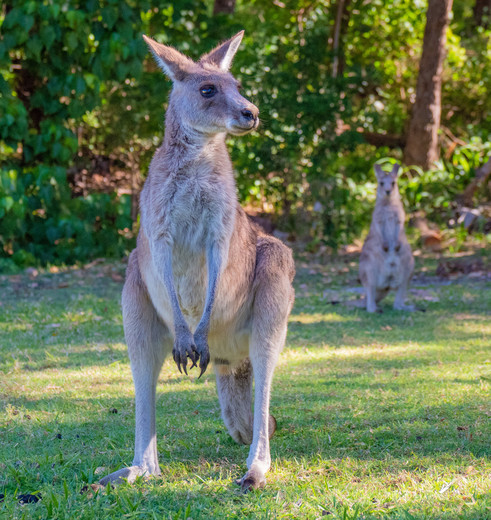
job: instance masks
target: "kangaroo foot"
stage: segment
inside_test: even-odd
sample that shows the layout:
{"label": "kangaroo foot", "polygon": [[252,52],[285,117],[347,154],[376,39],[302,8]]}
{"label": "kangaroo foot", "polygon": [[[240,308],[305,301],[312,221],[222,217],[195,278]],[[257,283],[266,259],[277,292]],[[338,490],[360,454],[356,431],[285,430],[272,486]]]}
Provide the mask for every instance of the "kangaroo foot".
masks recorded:
{"label": "kangaroo foot", "polygon": [[257,468],[252,468],[240,479],[236,479],[236,484],[240,486],[243,493],[247,493],[247,492],[252,490],[261,488],[265,486],[266,482],[265,476],[263,472]]}
{"label": "kangaroo foot", "polygon": [[129,483],[133,483],[137,477],[142,476],[150,476],[151,474],[160,475],[160,470],[158,467],[157,471],[152,472],[148,469],[140,466],[131,466],[129,467],[123,468],[108,475],[102,478],[99,482],[100,485],[105,486],[109,483],[117,485],[123,483],[125,480]]}

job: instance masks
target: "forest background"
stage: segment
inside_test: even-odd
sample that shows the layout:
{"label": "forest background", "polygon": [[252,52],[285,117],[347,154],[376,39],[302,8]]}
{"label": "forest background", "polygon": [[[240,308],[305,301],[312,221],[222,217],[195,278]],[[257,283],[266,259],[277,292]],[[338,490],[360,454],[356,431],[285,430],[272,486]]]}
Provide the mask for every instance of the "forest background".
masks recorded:
{"label": "forest background", "polygon": [[230,140],[240,201],[258,215],[267,214],[270,222],[312,250],[321,247],[337,248],[361,237],[369,225],[376,187],[372,163],[398,161],[405,165],[399,184],[407,211],[432,227],[436,238],[443,229],[466,234],[470,229],[478,239],[489,240],[491,228],[489,177],[491,173],[491,39],[491,0],[251,0],[179,1],[86,0],[6,0],[0,11],[0,271],[7,272],[31,265],[68,264],[102,256],[124,256],[133,246],[138,226],[138,195],[152,155],[163,137],[165,107],[171,84],[156,67],[141,37],[142,32],[195,58],[243,28],[246,34],[232,70],[243,85],[243,94],[260,107],[262,124],[253,135]]}

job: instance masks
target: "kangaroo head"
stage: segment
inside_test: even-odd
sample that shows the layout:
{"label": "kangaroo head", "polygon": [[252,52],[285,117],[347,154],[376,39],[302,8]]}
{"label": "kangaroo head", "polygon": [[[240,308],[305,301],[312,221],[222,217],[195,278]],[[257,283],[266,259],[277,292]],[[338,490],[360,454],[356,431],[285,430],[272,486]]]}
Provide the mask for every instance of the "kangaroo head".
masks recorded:
{"label": "kangaroo head", "polygon": [[228,132],[234,135],[243,135],[258,127],[259,121],[259,109],[239,94],[240,83],[228,72],[245,31],[241,31],[234,36],[200,58],[198,62],[193,61],[175,49],[158,43],[147,36],[143,36],[157,62],[166,74],[174,83],[169,103],[183,126],[206,135]]}
{"label": "kangaroo head", "polygon": [[398,194],[397,180],[398,172],[400,167],[399,164],[395,164],[390,172],[385,172],[378,163],[374,167],[378,183],[377,196],[380,198],[390,198],[394,194]]}

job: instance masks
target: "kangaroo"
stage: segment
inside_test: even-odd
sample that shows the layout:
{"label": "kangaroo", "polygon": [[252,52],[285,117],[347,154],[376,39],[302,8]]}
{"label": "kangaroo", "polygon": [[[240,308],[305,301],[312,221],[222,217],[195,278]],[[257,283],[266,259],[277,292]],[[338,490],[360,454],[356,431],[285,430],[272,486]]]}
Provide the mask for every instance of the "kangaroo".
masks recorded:
{"label": "kangaroo", "polygon": [[413,273],[414,261],[411,250],[404,231],[405,215],[397,184],[399,165],[395,164],[390,173],[385,173],[377,163],[375,169],[378,184],[376,203],[369,233],[363,245],[359,267],[359,275],[366,292],[366,310],[372,313],[377,311],[377,303],[381,301],[391,289],[396,290],[396,294],[393,307],[398,310],[414,311],[414,306],[404,304],[408,285]]}
{"label": "kangaroo", "polygon": [[[100,483],[134,481],[137,476],[160,475],[157,451],[155,405],[157,380],[164,358],[171,352],[180,372],[199,366],[201,377],[211,360],[214,366],[223,420],[232,438],[239,443],[251,444],[247,463],[248,471],[237,482],[244,492],[264,485],[271,462],[269,440],[276,428],[276,420],[268,413],[274,368],[285,341],[288,317],[294,301],[293,279],[294,265],[291,250],[278,240],[265,234],[250,221],[238,202],[232,166],[225,142],[226,133],[238,136],[244,135],[259,127],[258,108],[239,94],[239,82],[228,72],[243,35],[243,30],[195,62],[174,49],[143,36],[157,62],[173,83],[168,105],[163,143],[153,157],[140,199],[141,223],[136,249],[130,254],[122,297],[123,323],[135,388],[136,418],[134,459],[132,465],[104,477]],[[254,413],[251,408],[253,376],[255,381]]]}

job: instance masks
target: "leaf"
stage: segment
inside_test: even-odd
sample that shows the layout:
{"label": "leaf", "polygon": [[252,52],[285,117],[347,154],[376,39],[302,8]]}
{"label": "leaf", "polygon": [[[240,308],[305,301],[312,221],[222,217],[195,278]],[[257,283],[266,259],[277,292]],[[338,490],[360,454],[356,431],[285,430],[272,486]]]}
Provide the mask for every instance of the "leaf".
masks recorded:
{"label": "leaf", "polygon": [[118,18],[118,13],[115,7],[107,6],[102,9],[101,14],[103,20],[109,29],[113,28]]}
{"label": "leaf", "polygon": [[49,50],[54,42],[56,38],[56,34],[55,31],[52,26],[43,26],[40,31],[40,36],[43,43],[45,47]]}

